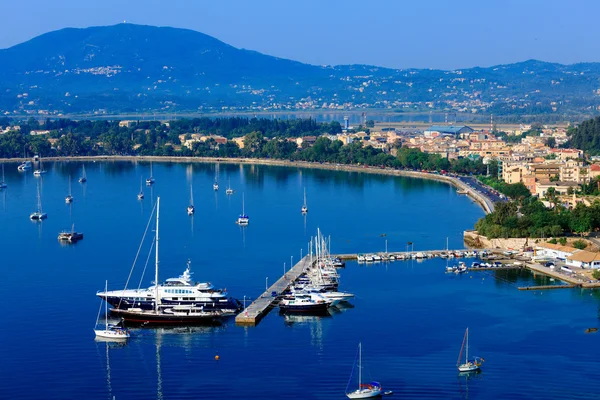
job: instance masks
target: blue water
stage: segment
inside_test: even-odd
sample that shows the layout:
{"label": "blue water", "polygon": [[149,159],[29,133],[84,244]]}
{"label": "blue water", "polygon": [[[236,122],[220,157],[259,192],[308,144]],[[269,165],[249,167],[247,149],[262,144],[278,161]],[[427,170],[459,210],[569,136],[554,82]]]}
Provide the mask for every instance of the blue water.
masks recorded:
{"label": "blue water", "polygon": [[[599,335],[583,333],[586,328],[598,325],[598,292],[574,290],[519,292],[516,287],[542,282],[526,273],[481,271],[459,276],[443,274],[446,261],[440,259],[360,266],[350,262],[342,273],[341,288],[356,294],[354,306],[327,317],[282,317],[274,310],[255,328],[236,327],[232,320],[211,328],[136,329],[126,345],[96,342],[92,331],[101,302],[94,296],[108,278],[110,290],[124,286],[151,211],[152,199],[161,196],[161,279],[181,274],[189,257],[197,280],[209,280],[239,299],[256,297],[290,265],[290,257],[297,261],[318,227],[332,238],[333,253],[383,251],[387,239],[389,251],[402,251],[412,241],[414,249],[445,248],[447,236],[451,247],[462,247],[462,232],[483,215],[481,209],[449,186],[436,182],[362,174],[277,167],[200,164],[154,164],[155,186],[145,189],[146,199],[136,200],[141,178],[149,176],[149,163],[85,163],[89,183],[78,184],[81,163],[45,163],[49,173],[42,179],[16,171],[15,164],[6,164],[7,190],[0,192],[0,223],[3,319],[0,335],[0,398],[43,399],[230,399],[264,398],[343,399],[359,341],[363,343],[366,378],[378,380],[398,398],[453,399],[468,398],[487,399],[598,398],[596,349]],[[459,378],[455,366],[465,327],[470,326],[471,354],[486,358],[482,374]],[[84,240],[72,246],[60,246],[55,237],[73,224],[86,235]],[[30,222],[28,216],[36,207],[36,183],[41,183],[43,207],[50,217],[42,223]],[[242,192],[251,222],[247,228],[239,228],[234,222],[242,208]],[[145,245],[133,275],[133,287],[138,284],[148,253]],[[192,182],[197,215],[190,219],[185,210],[189,201]],[[74,205],[65,205],[69,175],[73,180]],[[309,214],[304,218],[300,213],[304,186],[307,191]],[[152,259],[141,285],[149,287],[153,274]],[[236,192],[228,198],[225,194],[228,178]],[[221,189],[216,193],[211,187],[217,173]]]}

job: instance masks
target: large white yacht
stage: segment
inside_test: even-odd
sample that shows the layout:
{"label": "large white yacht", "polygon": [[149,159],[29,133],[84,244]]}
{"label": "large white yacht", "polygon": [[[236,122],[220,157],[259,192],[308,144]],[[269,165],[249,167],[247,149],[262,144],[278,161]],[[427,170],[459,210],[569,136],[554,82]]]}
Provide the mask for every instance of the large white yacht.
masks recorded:
{"label": "large white yacht", "polygon": [[[176,278],[170,278],[158,286],[158,291],[160,298],[160,303],[162,307],[178,305],[201,307],[207,311],[221,311],[225,315],[234,315],[242,309],[241,303],[236,299],[227,296],[226,289],[215,289],[210,282],[193,282],[191,278],[190,261],[188,260],[187,267],[183,274]],[[128,289],[98,292],[97,296],[103,299],[115,308],[125,309],[134,308],[145,310],[153,310],[156,290],[155,285],[145,289]]]}

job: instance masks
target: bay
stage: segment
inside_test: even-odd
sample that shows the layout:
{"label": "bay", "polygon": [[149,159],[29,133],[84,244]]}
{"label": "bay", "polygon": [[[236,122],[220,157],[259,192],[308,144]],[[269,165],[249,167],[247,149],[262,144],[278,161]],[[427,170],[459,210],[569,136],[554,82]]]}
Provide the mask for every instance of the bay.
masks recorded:
{"label": "bay", "polygon": [[[144,188],[146,199],[137,201],[140,179],[149,177],[150,164],[129,162],[85,162],[88,183],[77,183],[83,164],[78,162],[44,163],[49,172],[41,179],[16,171],[16,164],[6,164],[7,189],[0,192],[0,221],[3,321],[0,331],[0,397],[27,399],[151,399],[283,398],[342,399],[360,340],[363,344],[367,378],[377,379],[397,397],[437,399],[460,398],[554,398],[595,398],[600,388],[595,374],[597,335],[583,333],[586,328],[598,325],[598,298],[593,291],[565,290],[522,293],[515,288],[536,282],[528,273],[475,272],[460,276],[444,274],[445,260],[411,261],[363,266],[350,262],[341,273],[341,288],[356,294],[353,306],[327,317],[282,317],[274,310],[255,328],[236,327],[232,319],[218,327],[161,329],[135,329],[131,340],[124,346],[95,341],[92,331],[101,302],[95,295],[107,279],[111,290],[124,286],[157,195],[161,197],[161,280],[181,274],[189,257],[196,280],[212,282],[240,300],[257,296],[307,250],[307,243],[318,228],[331,237],[333,253],[382,252],[387,239],[389,251],[404,251],[410,241],[417,250],[445,248],[447,237],[451,248],[462,248],[462,230],[471,228],[484,212],[475,204],[448,185],[432,181],[336,171],[228,164],[153,163],[154,186]],[[485,357],[483,373],[469,378],[457,376],[455,365],[465,327],[470,326],[472,354]],[[56,234],[72,225],[86,237],[73,246],[60,246]],[[27,219],[35,208],[38,183],[48,219],[39,224]],[[148,244],[142,250],[131,282],[137,287],[148,253]],[[251,222],[246,229],[234,224],[242,206],[242,192]],[[192,183],[197,214],[190,218],[186,213]],[[64,204],[70,176],[75,200],[71,206]],[[149,286],[153,276],[152,259],[140,286]],[[309,212],[305,219],[300,212],[306,186]],[[229,180],[235,192],[231,197],[224,194]],[[211,188],[216,175],[221,186],[218,192]]]}

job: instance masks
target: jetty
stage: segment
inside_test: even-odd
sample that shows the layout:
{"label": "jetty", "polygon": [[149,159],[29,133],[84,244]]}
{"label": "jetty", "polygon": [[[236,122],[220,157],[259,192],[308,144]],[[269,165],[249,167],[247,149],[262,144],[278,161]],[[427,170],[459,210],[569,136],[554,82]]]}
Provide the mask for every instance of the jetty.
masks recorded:
{"label": "jetty", "polygon": [[258,298],[254,301],[239,314],[236,316],[235,321],[237,325],[255,326],[263,317],[267,315],[280,299],[280,295],[306,271],[307,271],[315,259],[310,254],[304,257],[289,270],[278,280],[272,285]]}
{"label": "jetty", "polygon": [[581,285],[569,284],[562,284],[558,285],[546,285],[534,286],[518,287],[518,290],[543,290],[562,289],[567,289],[574,288],[579,286]]}

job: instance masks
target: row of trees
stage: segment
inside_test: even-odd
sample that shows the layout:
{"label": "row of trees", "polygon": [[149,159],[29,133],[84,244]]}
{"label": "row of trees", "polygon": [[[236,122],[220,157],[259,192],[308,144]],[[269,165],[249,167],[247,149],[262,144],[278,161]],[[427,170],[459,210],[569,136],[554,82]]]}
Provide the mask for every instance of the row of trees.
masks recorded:
{"label": "row of trees", "polygon": [[600,117],[582,121],[576,128],[569,129],[567,133],[569,137],[569,140],[566,144],[566,146],[583,150],[587,153],[593,155],[600,154]]}

